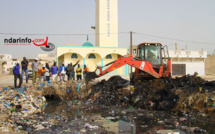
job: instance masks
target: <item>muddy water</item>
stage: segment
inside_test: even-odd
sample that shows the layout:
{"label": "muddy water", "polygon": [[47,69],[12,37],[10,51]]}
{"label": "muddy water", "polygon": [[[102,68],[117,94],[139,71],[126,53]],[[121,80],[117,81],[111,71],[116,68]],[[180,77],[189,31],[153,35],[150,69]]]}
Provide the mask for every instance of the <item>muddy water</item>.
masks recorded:
{"label": "muddy water", "polygon": [[[51,100],[45,108],[42,115],[44,124],[49,121],[53,121],[53,125],[46,126],[48,129],[38,131],[34,131],[28,127],[27,131],[30,133],[42,133],[46,134],[51,133],[73,133],[77,134],[82,133],[91,133],[95,134],[100,133],[111,133],[109,134],[115,133],[130,134],[147,133],[151,133],[155,132],[160,129],[165,129],[174,130],[181,133],[192,133],[190,127],[199,127],[199,133],[215,133],[214,123],[207,122],[202,120],[199,120],[195,118],[188,117],[182,118],[167,112],[161,111],[147,111],[139,109],[135,109],[132,107],[127,108],[115,107],[112,106],[110,107],[99,105],[95,105],[77,102],[71,101],[66,102],[56,101]],[[184,120],[185,118],[190,120]]]}

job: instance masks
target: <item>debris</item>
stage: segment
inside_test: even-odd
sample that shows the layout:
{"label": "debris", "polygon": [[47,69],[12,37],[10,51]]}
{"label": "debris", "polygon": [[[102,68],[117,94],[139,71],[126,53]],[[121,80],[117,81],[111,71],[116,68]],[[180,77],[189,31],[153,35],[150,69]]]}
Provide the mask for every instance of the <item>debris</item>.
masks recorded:
{"label": "debris", "polygon": [[98,126],[93,126],[89,124],[85,124],[85,128],[94,129],[98,129]]}
{"label": "debris", "polygon": [[95,84],[89,85],[89,87],[91,92],[87,98],[93,100],[90,102],[97,104],[103,104],[107,106],[111,106],[112,105],[128,107],[130,109],[139,108],[144,109],[155,110],[174,111],[178,112],[179,111],[189,111],[190,109],[197,110],[202,111],[200,112],[209,113],[215,120],[215,115],[213,111],[215,110],[214,106],[214,100],[212,92],[215,85],[215,81],[206,81],[200,77],[197,76],[197,72],[192,76],[186,75],[182,77],[157,79],[145,80],[141,78],[133,85],[132,85],[126,80],[119,76],[113,76],[107,80],[103,80]]}
{"label": "debris", "polygon": [[[192,76],[186,75],[186,76],[174,78],[155,79],[147,80],[140,79],[132,85],[126,80],[119,76],[114,76],[107,80],[93,80],[86,83],[83,79],[82,81],[54,82],[39,82],[33,85],[29,85],[18,89],[13,89],[10,87],[5,87],[0,90],[0,110],[1,108],[0,120],[13,125],[13,127],[2,125],[0,132],[3,131],[3,126],[5,132],[17,132],[26,127],[23,126],[29,126],[33,127],[33,130],[39,131],[48,129],[67,122],[67,121],[74,120],[69,126],[74,128],[81,125],[76,122],[80,118],[82,121],[82,126],[77,129],[70,129],[64,128],[60,131],[56,131],[56,133],[65,132],[77,132],[77,130],[81,131],[83,133],[90,131],[97,130],[101,128],[98,124],[94,124],[94,120],[90,122],[88,118],[84,118],[82,110],[72,111],[77,114],[75,118],[69,118],[68,115],[64,115],[70,107],[80,107],[83,105],[88,104],[89,108],[89,112],[91,104],[101,104],[107,106],[116,106],[116,108],[112,108],[108,111],[105,111],[110,115],[104,117],[105,121],[99,122],[102,124],[107,124],[112,123],[122,117],[125,120],[137,120],[141,115],[145,118],[153,118],[153,122],[147,122],[147,124],[141,124],[140,127],[147,129],[151,127],[150,124],[156,123],[159,125],[165,125],[170,127],[182,128],[187,131],[192,132],[205,132],[199,128],[191,128],[183,126],[180,124],[192,120],[196,120],[193,116],[192,111],[196,112],[199,118],[210,118],[211,120],[215,120],[215,114],[214,91],[215,81],[206,81],[197,76],[198,75]],[[58,98],[67,104],[68,109],[55,109],[61,113],[56,113],[44,121],[43,119],[44,107],[48,108],[47,99],[52,96]],[[171,120],[169,124],[162,118],[158,117],[152,113],[142,114],[140,112],[138,116],[129,117],[129,111],[137,111],[141,109],[148,110],[169,111],[176,115],[182,113],[184,116],[177,119]],[[135,123],[131,121],[130,127],[134,127]],[[119,108],[125,108],[120,111]],[[170,133],[178,133],[173,131]]]}

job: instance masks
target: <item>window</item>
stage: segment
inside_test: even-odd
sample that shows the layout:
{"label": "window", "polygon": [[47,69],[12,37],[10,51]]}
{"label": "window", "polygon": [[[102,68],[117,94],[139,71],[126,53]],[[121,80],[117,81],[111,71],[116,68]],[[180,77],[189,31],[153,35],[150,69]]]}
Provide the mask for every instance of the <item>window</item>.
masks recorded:
{"label": "window", "polygon": [[75,53],[74,52],[71,56],[71,58],[78,58],[78,55]]}
{"label": "window", "polygon": [[112,59],[111,53],[110,55],[109,53],[106,57],[106,59]]}
{"label": "window", "polygon": [[97,57],[93,54],[89,54],[88,58],[91,59],[95,59]]}
{"label": "window", "polygon": [[145,60],[151,62],[152,65],[156,65],[161,64],[161,59],[162,61],[161,54],[161,47],[159,44],[158,46],[154,45],[150,44],[152,45],[141,45],[139,48],[139,58],[143,60]]}

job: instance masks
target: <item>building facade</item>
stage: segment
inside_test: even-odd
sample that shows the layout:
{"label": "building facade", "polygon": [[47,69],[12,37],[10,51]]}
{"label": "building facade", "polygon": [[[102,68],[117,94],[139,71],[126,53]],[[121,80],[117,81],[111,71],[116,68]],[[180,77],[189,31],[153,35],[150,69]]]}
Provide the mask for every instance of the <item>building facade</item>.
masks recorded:
{"label": "building facade", "polygon": [[215,55],[208,55],[206,60],[205,61],[205,71],[206,75],[214,75],[215,73],[215,61],[214,63],[215,59]]}
{"label": "building facade", "polygon": [[[106,64],[116,60],[117,59],[121,56],[126,55],[127,51],[127,48],[119,47],[94,47],[91,43],[87,42],[80,46],[57,46],[57,63],[59,67],[64,61],[65,65],[68,65],[68,63],[72,63],[73,65],[79,61],[79,63],[83,69],[83,65],[85,64],[89,67],[90,71],[95,71],[98,65],[99,66],[103,66]],[[126,75],[126,69],[124,66],[123,68],[117,69],[113,72],[112,71],[109,75],[113,74],[118,75],[116,74]],[[107,68],[106,66],[103,70]]]}
{"label": "building facade", "polygon": [[169,55],[171,59],[172,63],[172,75],[185,75],[189,74],[191,75],[195,73],[196,72],[201,76],[205,75],[205,61],[207,57],[207,53],[206,51],[198,50],[169,50]]}
{"label": "building facade", "polygon": [[12,58],[12,55],[8,54],[0,54],[0,67],[1,65],[0,70],[1,68],[0,72],[1,70],[0,74],[9,74],[10,73],[12,68],[15,64],[15,62]]}

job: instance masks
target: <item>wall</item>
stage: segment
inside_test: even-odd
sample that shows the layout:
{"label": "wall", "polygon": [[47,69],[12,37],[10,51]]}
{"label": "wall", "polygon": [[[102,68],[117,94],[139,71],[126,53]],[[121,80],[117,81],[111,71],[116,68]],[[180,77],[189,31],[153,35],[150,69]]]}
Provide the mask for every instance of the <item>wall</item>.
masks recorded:
{"label": "wall", "polygon": [[48,54],[38,54],[38,58],[44,58],[48,57]]}
{"label": "wall", "polygon": [[57,46],[57,57],[58,57],[66,53],[77,53],[81,55],[82,57],[86,57],[87,55],[87,54],[91,53],[95,53],[99,54],[103,59],[106,55],[113,53],[119,54],[122,55],[126,55],[127,53],[127,48],[125,47],[86,47],[76,46],[72,47],[66,46]]}
{"label": "wall", "polygon": [[[78,57],[77,59],[71,58],[72,53],[66,53],[64,56],[64,62],[67,67],[68,63],[71,63],[71,61],[73,65],[79,61],[77,60],[80,60],[78,64],[83,65],[83,57],[79,54],[75,53],[79,56]],[[60,65],[61,65],[61,64],[60,63]]]}
{"label": "wall", "polygon": [[90,71],[96,71],[94,70],[98,67],[96,66],[102,66],[102,59],[100,55],[95,53],[93,53],[96,57],[96,59],[90,59],[88,58],[89,54],[87,55],[85,59],[85,63],[89,68]]}
{"label": "wall", "polygon": [[57,65],[58,63],[58,67],[63,64],[61,63],[64,62],[64,55],[63,55],[58,58],[58,62]]}
{"label": "wall", "polygon": [[205,73],[211,75],[211,74],[215,74],[215,61],[214,63],[215,59],[215,55],[208,55],[206,60],[205,61]]}
{"label": "wall", "polygon": [[172,64],[186,64],[186,74],[188,74],[192,75],[196,72],[198,72],[198,75],[202,76],[205,75],[205,66],[204,62],[172,62]]}
{"label": "wall", "polygon": [[0,75],[4,74],[3,73],[3,65],[4,61],[0,61]]}
{"label": "wall", "polygon": [[4,60],[5,62],[2,67],[3,70],[2,71],[3,74],[9,74],[10,73],[10,69],[13,67],[12,56],[13,55],[7,54],[0,54],[0,60]]}
{"label": "wall", "polygon": [[[80,63],[81,66],[83,66],[84,62],[84,57],[85,59],[85,64],[89,67],[90,71],[94,71],[95,70],[97,66],[102,66],[102,58],[103,60],[103,65],[115,60],[120,56],[117,55],[123,55],[123,56],[127,54],[127,48],[109,47],[67,47],[63,46],[65,47],[57,47],[57,54],[58,56],[61,55],[58,59],[60,64],[64,61],[66,65],[70,62],[74,63],[73,64],[77,62],[75,61],[81,60]],[[111,72],[110,74],[106,74],[108,75],[115,74],[113,75],[121,74],[125,74],[125,67],[121,67],[123,68],[117,69],[118,70]],[[74,53],[78,54],[78,59],[71,59],[71,54]],[[97,59],[88,59],[89,54],[91,54],[91,53],[95,54],[96,58]],[[106,57],[109,53],[110,54],[112,55],[112,59],[106,59]],[[64,59],[62,57],[63,55]],[[99,73],[99,71],[96,72]],[[104,67],[103,70],[105,69]],[[79,58],[80,57],[82,58]]]}
{"label": "wall", "polygon": [[170,57],[185,58],[207,58],[207,52],[206,51],[198,50],[200,51],[196,50],[169,50],[169,55]]}
{"label": "wall", "polygon": [[190,74],[191,75],[195,73],[193,72],[198,72],[199,75],[205,75],[205,60],[207,57],[207,53],[206,51],[198,50],[169,50],[169,55],[171,59],[173,65],[174,64],[186,64],[186,74]]}

